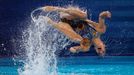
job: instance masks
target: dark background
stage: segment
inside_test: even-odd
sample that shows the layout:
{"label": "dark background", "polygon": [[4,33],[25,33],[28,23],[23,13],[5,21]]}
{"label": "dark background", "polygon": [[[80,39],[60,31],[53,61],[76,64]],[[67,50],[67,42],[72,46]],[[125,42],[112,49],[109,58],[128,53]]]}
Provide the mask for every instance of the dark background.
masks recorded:
{"label": "dark background", "polygon": [[[134,54],[134,12],[134,0],[0,0],[0,56],[11,56],[15,54],[19,54],[14,50],[18,49],[16,48],[17,44],[16,41],[22,38],[22,30],[24,30],[26,28],[30,18],[30,13],[35,9],[42,6],[49,5],[54,5],[63,6],[71,4],[72,5],[82,7],[87,9],[88,10],[88,14],[90,13],[89,17],[94,21],[96,21],[98,20],[98,16],[101,11],[108,10],[112,13],[112,18],[107,20],[106,19],[107,28],[108,26],[107,31],[102,37],[103,41],[106,43],[107,47],[107,55],[126,55],[133,56]],[[94,49],[90,49],[92,50],[86,53],[72,54],[70,55],[96,55]],[[59,56],[69,56],[70,54],[64,50],[59,53]]]}

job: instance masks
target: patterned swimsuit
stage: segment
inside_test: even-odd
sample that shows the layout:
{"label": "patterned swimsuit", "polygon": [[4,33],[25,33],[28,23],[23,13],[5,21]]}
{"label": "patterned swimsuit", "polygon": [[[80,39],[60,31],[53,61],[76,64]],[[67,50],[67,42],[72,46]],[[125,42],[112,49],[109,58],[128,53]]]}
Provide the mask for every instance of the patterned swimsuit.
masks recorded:
{"label": "patterned swimsuit", "polygon": [[[86,21],[78,19],[70,20],[65,19],[67,18],[62,18],[61,21],[67,23],[72,27],[74,31],[82,36],[82,37],[92,39],[92,38],[97,36],[97,33],[95,29],[88,25],[88,23]],[[83,29],[79,31],[75,30],[80,27],[82,27],[79,25],[84,25],[84,29]]]}

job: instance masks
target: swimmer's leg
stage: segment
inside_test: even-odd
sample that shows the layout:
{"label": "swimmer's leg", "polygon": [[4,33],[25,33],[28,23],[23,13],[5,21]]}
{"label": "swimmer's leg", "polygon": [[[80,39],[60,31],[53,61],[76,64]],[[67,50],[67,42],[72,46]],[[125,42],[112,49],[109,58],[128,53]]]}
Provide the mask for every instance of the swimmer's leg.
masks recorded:
{"label": "swimmer's leg", "polygon": [[105,33],[106,29],[105,20],[107,18],[111,18],[111,13],[108,11],[104,11],[100,13],[99,16],[99,22],[98,23],[87,19],[84,21],[87,21],[90,26],[94,28],[97,32],[104,33]]}
{"label": "swimmer's leg", "polygon": [[50,24],[57,29],[63,33],[72,40],[78,42],[79,42],[83,39],[80,35],[75,32],[69,24],[62,22],[58,22],[58,23],[51,20],[50,18],[46,17],[45,17],[47,20],[49,24]]}
{"label": "swimmer's leg", "polygon": [[[80,46],[75,46],[75,47],[72,47],[70,48],[70,51],[72,51],[72,52],[76,52],[76,50],[78,50],[81,49],[81,51],[85,52],[84,51],[87,51],[89,49],[90,46],[90,41],[88,39],[83,38],[72,29],[72,27],[68,24],[63,22],[56,23],[56,22],[52,21],[50,18],[48,18],[49,20],[48,23],[49,23],[54,26],[53,27],[57,28],[60,31],[65,34],[68,37],[72,40],[80,43]],[[89,45],[89,46],[88,46]],[[75,51],[74,50],[75,50]]]}
{"label": "swimmer's leg", "polygon": [[111,18],[111,13],[108,11],[104,11],[100,13],[99,16],[99,21],[98,28],[100,29],[101,33],[105,33],[106,32],[106,28],[105,19],[107,18]]}

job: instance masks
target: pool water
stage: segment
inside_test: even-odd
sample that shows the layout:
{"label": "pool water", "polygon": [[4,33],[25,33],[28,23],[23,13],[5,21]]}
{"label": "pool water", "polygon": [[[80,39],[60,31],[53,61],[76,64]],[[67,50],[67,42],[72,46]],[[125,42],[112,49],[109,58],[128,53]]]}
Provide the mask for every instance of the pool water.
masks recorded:
{"label": "pool water", "polygon": [[[58,75],[134,75],[134,56],[107,56],[103,58],[96,57],[94,56],[89,56],[87,57],[61,57],[57,59],[58,61]],[[17,69],[22,66],[24,65],[22,63],[14,62],[12,58],[0,58],[0,75],[18,75]]]}

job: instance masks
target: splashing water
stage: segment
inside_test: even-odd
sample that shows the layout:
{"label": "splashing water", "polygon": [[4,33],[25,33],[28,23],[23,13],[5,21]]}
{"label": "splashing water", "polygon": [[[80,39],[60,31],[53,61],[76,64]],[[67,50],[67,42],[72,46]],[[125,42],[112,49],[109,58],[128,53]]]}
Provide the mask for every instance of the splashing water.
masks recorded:
{"label": "splashing water", "polygon": [[[57,69],[57,62],[55,52],[56,50],[60,50],[64,48],[67,44],[68,46],[69,41],[67,41],[67,37],[66,37],[61,33],[57,31],[59,30],[54,29],[54,28],[46,22],[49,21],[45,18],[43,17],[47,16],[52,17],[50,18],[56,19],[58,18],[58,14],[47,13],[45,16],[40,13],[37,14],[39,15],[34,17],[33,15],[35,11],[40,10],[40,8],[35,10],[31,13],[32,20],[35,21],[31,24],[29,26],[24,35],[25,37],[24,41],[26,42],[24,42],[26,53],[26,60],[25,60],[23,68],[18,69],[19,75],[55,75],[59,74],[57,72],[58,67]],[[57,17],[55,17],[56,15]]]}

